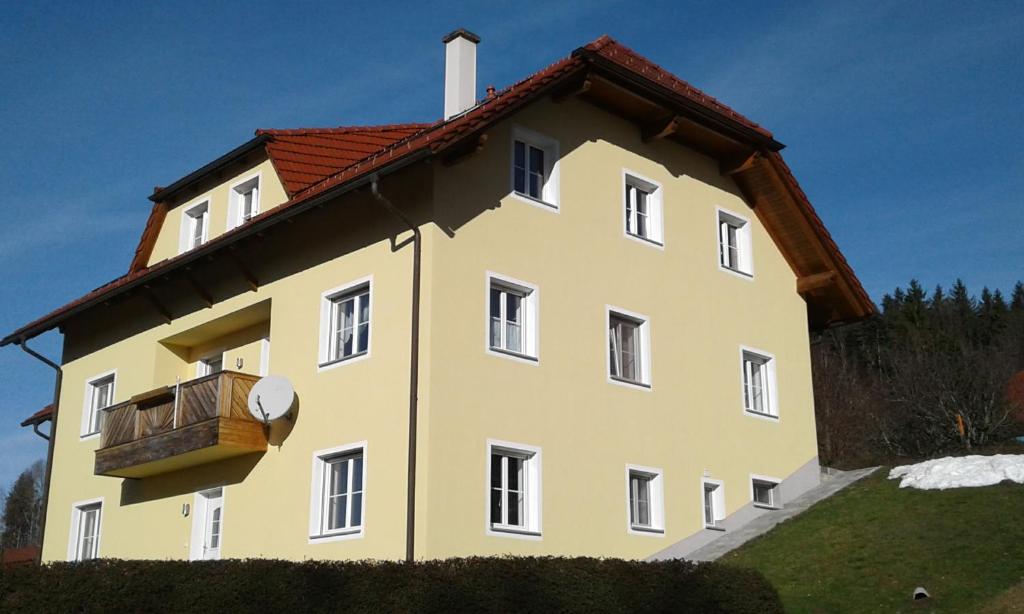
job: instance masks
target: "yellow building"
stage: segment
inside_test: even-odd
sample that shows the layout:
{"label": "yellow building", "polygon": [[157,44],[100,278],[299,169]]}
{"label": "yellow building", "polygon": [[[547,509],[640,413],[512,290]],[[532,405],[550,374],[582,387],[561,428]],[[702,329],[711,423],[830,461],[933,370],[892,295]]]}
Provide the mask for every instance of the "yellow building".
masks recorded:
{"label": "yellow building", "polygon": [[[57,326],[65,333],[59,399],[54,418],[43,559],[240,557],[386,559],[512,554],[590,555],[635,558],[682,556],[818,484],[808,331],[869,315],[874,307],[784,163],[772,134],[606,36],[513,86],[476,101],[476,36],[461,30],[446,37],[445,119],[431,124],[259,131],[254,139],[151,196],[153,207],[129,273],[3,338],[18,345]],[[269,373],[287,378],[296,393],[286,416],[264,423],[249,410],[254,383]]]}

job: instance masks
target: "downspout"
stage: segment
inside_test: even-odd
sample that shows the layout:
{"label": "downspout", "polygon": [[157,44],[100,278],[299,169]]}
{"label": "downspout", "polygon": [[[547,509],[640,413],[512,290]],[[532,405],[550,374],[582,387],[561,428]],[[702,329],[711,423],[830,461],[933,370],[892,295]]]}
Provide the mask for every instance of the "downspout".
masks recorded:
{"label": "downspout", "polygon": [[59,365],[38,353],[27,345],[26,339],[21,338],[17,343],[22,350],[55,370],[56,375],[55,379],[53,405],[51,420],[50,436],[48,438],[48,447],[46,465],[44,476],[43,493],[40,512],[41,516],[40,531],[40,549],[36,560],[37,564],[42,562],[42,547],[45,538],[46,522],[56,434],[57,430],[58,413],[62,381],[62,369]]}
{"label": "downspout", "polygon": [[371,179],[371,191],[373,196],[386,210],[410,229],[413,234],[413,255],[410,342],[409,407],[408,444],[406,543],[405,561],[410,562],[414,560],[415,526],[415,511],[417,452],[418,390],[419,354],[420,289],[421,259],[421,234],[418,226],[414,223],[385,197],[379,191],[378,177],[375,173]]}

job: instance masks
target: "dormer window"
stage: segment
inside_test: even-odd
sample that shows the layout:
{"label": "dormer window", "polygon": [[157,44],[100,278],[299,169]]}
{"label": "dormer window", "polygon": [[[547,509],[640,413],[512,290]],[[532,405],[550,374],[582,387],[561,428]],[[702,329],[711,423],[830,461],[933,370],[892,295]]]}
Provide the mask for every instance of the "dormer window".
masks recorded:
{"label": "dormer window", "polygon": [[229,226],[231,228],[240,226],[259,214],[260,210],[259,196],[260,188],[259,182],[260,178],[256,176],[232,187],[230,193],[231,200]]}
{"label": "dormer window", "polygon": [[209,205],[209,201],[205,201],[186,210],[182,220],[182,240],[181,251],[183,252],[198,247],[207,241],[208,235]]}

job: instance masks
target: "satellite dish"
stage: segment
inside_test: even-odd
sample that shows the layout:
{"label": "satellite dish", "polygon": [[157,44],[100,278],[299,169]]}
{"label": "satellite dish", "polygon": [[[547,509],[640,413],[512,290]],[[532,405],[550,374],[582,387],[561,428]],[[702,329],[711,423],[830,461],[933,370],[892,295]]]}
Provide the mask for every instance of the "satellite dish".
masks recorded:
{"label": "satellite dish", "polygon": [[248,396],[248,408],[251,415],[261,422],[268,423],[286,416],[294,404],[295,394],[294,389],[290,381],[282,376],[268,376],[260,379],[253,387]]}

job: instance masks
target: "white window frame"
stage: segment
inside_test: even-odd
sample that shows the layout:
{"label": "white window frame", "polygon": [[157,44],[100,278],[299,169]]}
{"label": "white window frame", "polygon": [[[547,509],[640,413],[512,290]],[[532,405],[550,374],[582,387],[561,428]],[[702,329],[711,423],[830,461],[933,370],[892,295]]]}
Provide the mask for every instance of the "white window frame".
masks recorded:
{"label": "white window frame", "polygon": [[[320,329],[317,373],[369,359],[371,355],[375,335],[373,331],[374,313],[376,306],[376,300],[374,296],[374,276],[370,275],[325,291],[321,295],[319,309]],[[370,299],[369,322],[370,337],[368,342],[366,351],[337,359],[331,357],[333,327],[332,318],[334,299],[346,294],[352,293],[366,285]]]}
{"label": "white window frame", "polygon": [[[606,304],[603,322],[603,348],[606,366],[605,373],[608,382],[636,389],[652,391],[651,340],[651,321],[648,316],[635,312]],[[639,328],[639,339],[641,346],[637,355],[640,360],[640,377],[639,382],[612,375],[612,368],[610,352],[610,341],[609,337],[610,321],[613,315],[622,318],[635,321]]]}
{"label": "white window frame", "polygon": [[[368,490],[368,448],[366,440],[313,452],[312,460],[312,474],[310,490],[310,499],[308,537],[309,545],[362,538],[365,534],[367,522],[366,514]],[[325,502],[325,475],[328,462],[334,458],[360,453],[362,457],[362,497],[360,513],[361,522],[360,526],[328,531],[323,530]]]}
{"label": "white window frame", "polygon": [[[208,495],[218,490],[220,491],[221,505],[221,513],[219,535],[219,544],[218,551],[222,551],[224,542],[226,507],[226,498],[227,487],[222,484],[200,490],[194,493],[193,502],[190,513],[192,517],[189,560],[204,560],[204,552],[209,499]],[[217,559],[223,558],[219,555]]]}
{"label": "white window frame", "polygon": [[[773,510],[782,509],[783,503],[781,492],[781,486],[782,480],[776,477],[757,474],[750,474],[750,499],[754,507],[762,509],[769,509]],[[755,483],[772,484],[771,501],[768,505],[756,501],[754,491]]]}
{"label": "white window frame", "polygon": [[[715,221],[716,225],[715,257],[719,270],[732,274],[743,279],[752,280],[754,276],[752,241],[752,224],[750,219],[722,207],[716,207]],[[723,233],[721,229],[724,222],[738,227],[737,232],[737,257],[739,261],[736,267],[725,266],[722,262]]]}
{"label": "white window frame", "polygon": [[[484,512],[485,534],[493,536],[508,537],[531,540],[542,540],[542,448],[535,446],[493,439],[486,439],[486,456],[484,480]],[[521,527],[491,523],[491,483],[492,455],[496,453],[524,457],[524,505],[525,525]]]}
{"label": "white window frame", "polygon": [[242,225],[245,221],[243,217],[244,212],[242,206],[241,197],[252,183],[255,191],[250,219],[255,217],[261,212],[261,193],[263,185],[262,178],[262,172],[255,172],[231,184],[228,191],[228,214],[226,228],[230,230]]}
{"label": "white window frame", "polygon": [[104,497],[90,499],[74,502],[71,507],[71,518],[66,561],[79,561],[81,520],[86,508],[98,507],[99,513],[96,532],[95,547],[95,559],[101,558],[101,547],[102,529],[104,517]]}
{"label": "white window frame", "polygon": [[[741,409],[745,415],[775,422],[779,422],[780,418],[778,399],[777,370],[777,361],[773,353],[747,346],[740,346],[740,379]],[[767,406],[765,412],[753,411],[747,407],[746,389],[747,373],[747,360],[748,356],[764,360],[765,364],[767,394],[761,393]]]}
{"label": "white window frame", "polygon": [[[662,469],[634,464],[627,464],[625,469],[626,491],[626,518],[627,532],[631,534],[661,537],[665,535],[664,490],[664,478]],[[642,474],[649,478],[649,505],[650,525],[641,525],[633,522],[632,496],[632,478],[633,474]]]}
{"label": "white window frame", "polygon": [[[512,126],[509,148],[509,169],[510,193],[512,197],[519,200],[538,207],[546,211],[557,213],[560,208],[560,177],[559,142],[553,138],[521,126]],[[545,160],[545,181],[541,191],[542,198],[538,199],[516,191],[515,186],[515,144],[518,140],[528,146],[532,146],[543,151]]]}
{"label": "white window frame", "polygon": [[[621,190],[623,206],[622,210],[623,230],[623,235],[627,238],[649,246],[664,248],[663,195],[663,188],[660,183],[627,169],[623,169]],[[631,209],[628,197],[627,186],[632,186],[643,191],[648,195],[647,202],[648,210],[647,214],[648,230],[648,236],[644,237],[629,231],[630,218],[635,226],[636,212],[634,208],[631,218],[629,213]]]}
{"label": "white window frame", "polygon": [[[208,240],[209,226],[211,211],[211,201],[207,196],[195,203],[184,208],[181,217],[181,226],[179,246],[179,253],[184,253],[205,244]],[[201,224],[201,240],[199,245],[193,245],[197,223]],[[193,214],[198,210],[202,210],[198,216]]]}
{"label": "white window frame", "polygon": [[[540,363],[539,344],[539,313],[540,291],[537,285],[487,270],[485,277],[485,291],[484,314],[485,333],[484,340],[485,352],[491,355],[522,362],[536,366]],[[491,288],[496,285],[505,288],[522,295],[521,308],[523,353],[494,347],[491,344],[491,325],[490,298]]]}
{"label": "white window frame", "polygon": [[[701,504],[700,509],[701,524],[704,528],[718,530],[724,530],[720,523],[725,520],[726,516],[725,511],[725,491],[724,482],[721,480],[703,477],[700,482],[700,500]],[[713,522],[708,524],[705,511],[706,499],[706,485],[712,485],[716,487],[713,492],[712,505],[712,510]]]}
{"label": "white window frame", "polygon": [[[84,390],[84,399],[80,430],[80,440],[87,440],[99,437],[102,425],[100,412],[105,408],[93,408],[93,396],[95,384],[106,379],[112,379],[110,395],[106,407],[110,407],[116,404],[117,369],[114,369],[95,375],[86,379]],[[93,418],[97,426],[96,431],[92,430]]]}
{"label": "white window frame", "polygon": [[212,351],[197,360],[195,372],[197,378],[213,374],[212,373],[209,368],[208,361],[213,358],[220,357],[222,365],[221,370],[223,371],[227,369],[227,364],[224,362],[225,352],[222,348],[221,350]]}

